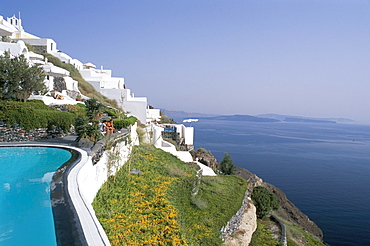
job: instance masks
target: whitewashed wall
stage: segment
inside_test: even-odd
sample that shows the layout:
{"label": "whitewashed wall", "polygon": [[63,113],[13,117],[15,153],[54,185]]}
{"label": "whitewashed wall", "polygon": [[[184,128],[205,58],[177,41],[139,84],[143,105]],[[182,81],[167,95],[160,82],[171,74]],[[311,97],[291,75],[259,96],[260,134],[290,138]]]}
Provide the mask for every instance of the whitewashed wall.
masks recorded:
{"label": "whitewashed wall", "polygon": [[[108,177],[107,173],[108,171],[107,165],[108,159],[108,151],[105,151],[99,162],[93,165],[91,161],[91,156],[89,162],[83,166],[79,172],[77,179],[78,179],[78,184],[81,194],[84,198],[87,203],[90,204],[92,203],[97,193]],[[119,151],[121,159],[117,166],[117,170],[112,170],[114,174],[115,172],[127,162],[133,146],[139,144],[138,136],[136,131],[137,127],[137,123],[131,127],[131,143],[126,145],[124,141],[118,144],[115,148],[109,151]]]}

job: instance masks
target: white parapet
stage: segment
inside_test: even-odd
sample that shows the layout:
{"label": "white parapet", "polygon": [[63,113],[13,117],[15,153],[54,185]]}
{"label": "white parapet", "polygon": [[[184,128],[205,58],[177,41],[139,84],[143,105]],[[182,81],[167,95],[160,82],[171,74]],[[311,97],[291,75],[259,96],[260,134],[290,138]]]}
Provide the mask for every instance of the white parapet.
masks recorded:
{"label": "white parapet", "polygon": [[97,193],[101,187],[108,178],[108,168],[107,164],[109,159],[108,156],[110,152],[118,152],[120,157],[118,163],[109,169],[110,175],[114,175],[127,161],[131,152],[131,150],[134,145],[138,145],[138,139],[136,131],[137,127],[137,123],[135,125],[131,127],[131,132],[130,136],[131,140],[126,145],[125,141],[117,144],[115,148],[104,152],[102,156],[98,162],[94,165],[90,164],[85,166],[80,170],[79,177],[79,187],[83,194],[87,202],[90,204],[92,203]]}
{"label": "white parapet", "polygon": [[[91,157],[87,156],[86,152],[79,150],[82,154],[82,160],[70,172],[68,176],[68,190],[77,213],[88,245],[111,245],[105,233],[96,216],[93,208],[92,203],[97,193],[108,177],[108,169],[107,164],[108,160],[107,151],[104,153],[99,162],[94,165],[92,163]],[[126,142],[124,141],[118,144],[112,151],[117,151],[121,157],[115,168],[111,169],[111,174],[115,174],[127,161],[131,152],[132,147],[138,144],[138,137],[136,132],[137,124],[131,127],[131,133],[130,135],[131,141]]]}

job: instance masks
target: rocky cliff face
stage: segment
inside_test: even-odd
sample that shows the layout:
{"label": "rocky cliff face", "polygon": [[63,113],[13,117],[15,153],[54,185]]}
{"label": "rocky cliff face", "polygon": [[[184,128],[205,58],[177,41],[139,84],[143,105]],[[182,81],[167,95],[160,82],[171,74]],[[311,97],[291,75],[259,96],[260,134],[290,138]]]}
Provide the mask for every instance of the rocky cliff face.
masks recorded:
{"label": "rocky cliff face", "polygon": [[279,210],[274,212],[275,215],[294,224],[322,240],[323,240],[323,234],[321,229],[302,212],[290,201],[287,198],[283,191],[271,184],[265,182],[260,178],[254,174],[243,168],[237,167],[236,170],[236,175],[242,178],[247,180],[249,183],[248,189],[252,191],[254,187],[259,186],[263,186],[276,195],[280,203],[281,207]]}
{"label": "rocky cliff face", "polygon": [[196,160],[196,159],[201,163],[213,169],[218,169],[219,167],[217,160],[210,151],[208,151],[202,148],[197,149],[199,150],[194,150],[190,151],[191,154],[194,160]]}

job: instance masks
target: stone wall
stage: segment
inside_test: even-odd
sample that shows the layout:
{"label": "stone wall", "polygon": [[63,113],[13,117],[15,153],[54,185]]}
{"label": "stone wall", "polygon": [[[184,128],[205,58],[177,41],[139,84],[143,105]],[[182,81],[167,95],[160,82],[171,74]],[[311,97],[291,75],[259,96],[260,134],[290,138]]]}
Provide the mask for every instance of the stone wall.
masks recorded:
{"label": "stone wall", "polygon": [[66,135],[62,130],[58,129],[52,129],[50,130],[46,128],[40,128],[33,130],[31,130],[27,132],[24,128],[19,126],[20,125],[15,124],[11,126],[7,126],[5,123],[0,121],[0,142],[19,142],[38,141],[38,140],[54,138],[58,137],[62,137]]}
{"label": "stone wall", "polygon": [[240,227],[244,213],[248,207],[249,199],[248,193],[249,195],[248,189],[245,193],[244,199],[243,200],[242,205],[238,211],[237,212],[224,227],[221,228],[222,238],[224,240],[228,238],[233,234],[234,234],[239,227]]}
{"label": "stone wall", "polygon": [[257,223],[256,208],[252,203],[248,203],[248,207],[244,214],[243,213],[242,221],[240,226],[233,235],[225,240],[224,243],[225,246],[244,246],[249,245],[252,239],[253,234],[257,228]]}

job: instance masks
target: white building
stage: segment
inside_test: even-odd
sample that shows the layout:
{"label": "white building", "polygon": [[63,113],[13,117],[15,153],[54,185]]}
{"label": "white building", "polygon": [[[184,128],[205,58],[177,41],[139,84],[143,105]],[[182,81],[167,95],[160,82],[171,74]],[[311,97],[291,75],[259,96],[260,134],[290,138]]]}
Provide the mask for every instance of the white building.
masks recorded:
{"label": "white building", "polygon": [[147,97],[135,97],[128,88],[127,90],[125,84],[123,77],[112,77],[112,71],[107,69],[96,69],[95,65],[89,63],[83,64],[78,60],[64,53],[57,50],[57,45],[55,41],[49,38],[40,38],[24,31],[21,19],[14,16],[6,20],[0,19],[0,33],[10,37],[14,40],[19,40],[16,44],[0,42],[0,53],[5,50],[10,50],[12,55],[18,55],[23,54],[34,63],[42,64],[42,66],[47,75],[45,80],[45,84],[50,92],[54,89],[54,80],[57,78],[63,78],[66,83],[67,91],[70,90],[79,92],[78,87],[78,83],[69,77],[69,72],[50,63],[45,62],[41,56],[34,53],[30,56],[25,43],[32,45],[37,51],[49,53],[58,58],[63,62],[71,64],[77,68],[84,79],[89,83],[100,93],[110,99],[116,100],[119,106],[129,115],[135,116],[143,123],[159,121],[160,117],[159,110],[147,109]]}
{"label": "white building", "polygon": [[94,64],[90,63],[87,63],[83,65],[83,69],[79,71],[81,72],[80,73],[85,80],[94,86],[95,89],[99,91],[102,89],[123,89],[125,88],[124,79],[123,77],[112,77],[112,71],[110,70],[104,69],[101,67],[100,69],[96,69]]}
{"label": "white building", "polygon": [[120,105],[121,107],[127,114],[132,115],[136,117],[140,120],[140,122],[144,124],[146,123],[147,111],[147,98],[145,97],[135,97],[133,92],[131,95],[131,90],[129,89],[123,89],[122,91],[121,98],[119,102],[121,103]]}
{"label": "white building", "polygon": [[66,63],[71,64],[78,70],[82,70],[83,68],[83,63],[77,59],[72,58],[72,57],[67,54],[64,53],[60,51],[52,51],[51,54],[56,57],[60,59],[62,62]]}
{"label": "white building", "polygon": [[23,28],[21,19],[16,17],[13,15],[12,17],[8,18],[7,19],[8,24],[12,26],[14,31],[9,35],[8,36],[13,40],[22,40],[27,43],[35,47],[35,49],[41,52],[45,52],[50,53],[55,52],[57,51],[56,42],[53,40],[49,38],[41,38],[34,35],[26,32]]}
{"label": "white building", "polygon": [[159,122],[161,119],[160,113],[160,109],[151,109],[147,108],[146,113],[146,123],[148,124],[152,122]]}
{"label": "white building", "polygon": [[17,56],[24,55],[28,60],[29,58],[29,54],[28,49],[23,41],[19,40],[17,43],[1,42],[0,43],[0,55],[1,55],[6,51],[7,51],[13,56]]}
{"label": "white building", "polygon": [[125,83],[123,77],[112,77],[112,71],[107,69],[99,68],[101,69],[96,69],[94,64],[90,63],[86,63],[83,68],[80,72],[83,78],[92,85],[100,93],[110,99],[116,100],[119,106],[129,115],[137,117],[144,125],[147,121],[147,97],[135,97],[130,89],[126,89]]}
{"label": "white building", "polygon": [[177,134],[178,134],[180,139],[183,139],[183,143],[190,149],[194,148],[193,147],[194,141],[194,127],[187,127],[182,124],[162,124],[160,125],[156,125],[153,129],[153,137],[152,142],[154,146],[159,147],[163,145],[163,137],[162,139],[163,132],[173,132]]}
{"label": "white building", "polygon": [[13,26],[14,30],[11,34],[12,35],[7,35],[5,36],[10,36],[11,39],[38,39],[40,38],[36,36],[29,33],[25,32],[22,26],[22,21],[19,16],[19,18],[15,17],[15,15],[11,16],[13,17],[7,18],[7,22],[11,25]]}
{"label": "white building", "polygon": [[155,125],[152,130],[153,131],[152,138],[152,144],[157,148],[159,148],[176,156],[181,160],[185,162],[193,162],[192,157],[189,151],[178,151],[174,145],[164,140],[162,136],[165,131],[169,132],[171,131],[179,135],[180,139],[183,139],[185,144],[189,149],[193,149],[194,131],[194,127],[187,127],[181,124],[165,124],[163,125]]}
{"label": "white building", "polygon": [[42,53],[48,53],[52,54],[53,52],[57,52],[57,45],[55,41],[49,38],[39,38],[35,39],[25,38],[14,39],[16,40],[22,40],[26,43],[32,45],[35,49],[36,50]]}
{"label": "white building", "polygon": [[[57,53],[55,40],[49,39],[43,39],[24,31],[22,24],[21,19],[14,16],[5,21],[1,15],[0,18],[0,35],[7,36],[16,41],[16,43],[4,42],[0,42],[0,56],[7,50],[13,56],[24,55],[28,60],[30,64],[39,64],[43,69],[46,75],[44,82],[48,91],[55,91],[55,84],[57,80],[62,81],[63,85],[61,91],[55,93],[60,95],[63,100],[57,100],[51,96],[31,95],[30,99],[38,99],[42,100],[47,104],[74,104],[77,102],[73,99],[80,94],[78,87],[78,82],[72,79],[69,75],[70,75],[69,71],[47,62],[43,55],[37,54],[29,51],[25,43],[27,43],[33,46],[40,51],[51,53]],[[72,98],[69,96],[73,95]]]}
{"label": "white building", "polygon": [[0,15],[0,36],[11,36],[16,30],[14,26],[9,23],[9,22],[4,20],[2,15],[1,17]]}

